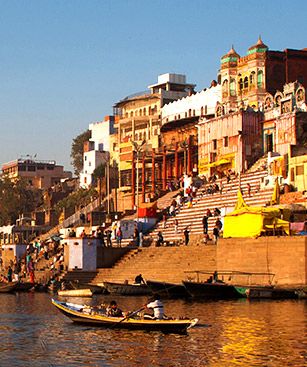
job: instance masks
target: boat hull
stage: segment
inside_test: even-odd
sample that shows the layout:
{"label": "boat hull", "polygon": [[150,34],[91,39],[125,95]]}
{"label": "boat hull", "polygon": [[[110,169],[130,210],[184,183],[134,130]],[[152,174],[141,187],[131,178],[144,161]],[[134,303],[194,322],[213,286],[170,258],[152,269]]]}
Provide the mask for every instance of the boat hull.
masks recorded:
{"label": "boat hull", "polygon": [[223,283],[215,282],[217,283],[204,283],[198,282],[182,281],[187,290],[190,295],[195,298],[219,299],[233,299],[242,298],[243,296],[236,290],[234,286]]}
{"label": "boat hull", "polygon": [[127,284],[108,282],[103,282],[104,287],[106,288],[109,293],[114,294],[128,296],[147,295],[151,294],[151,291],[149,287],[145,284]]}
{"label": "boat hull", "polygon": [[15,291],[17,287],[17,284],[19,284],[15,282],[3,283],[1,281],[0,286],[0,293],[10,293]]}
{"label": "boat hull", "polygon": [[277,287],[269,286],[265,287],[267,286],[262,287],[261,286],[257,287],[240,287],[239,291],[242,293],[245,293],[245,296],[250,299],[294,299],[298,298],[298,295],[295,289],[288,289]]}
{"label": "boat hull", "polygon": [[59,296],[70,297],[92,297],[93,293],[90,289],[78,289],[74,290],[59,290],[58,293]]}
{"label": "boat hull", "polygon": [[[112,329],[125,329],[134,330],[157,331],[168,333],[185,333],[190,328],[194,326],[199,321],[196,319],[172,320],[138,320],[131,318],[108,317],[108,316],[98,313],[90,314],[83,312],[82,306],[74,305],[63,302],[60,302],[53,299],[52,304],[58,308],[62,313],[76,323],[95,326]],[[78,306],[78,308],[73,307]]]}
{"label": "boat hull", "polygon": [[152,293],[156,295],[157,294],[162,298],[188,298],[191,296],[190,295],[187,290],[183,284],[176,284],[172,283],[162,282],[147,280],[146,282]]}

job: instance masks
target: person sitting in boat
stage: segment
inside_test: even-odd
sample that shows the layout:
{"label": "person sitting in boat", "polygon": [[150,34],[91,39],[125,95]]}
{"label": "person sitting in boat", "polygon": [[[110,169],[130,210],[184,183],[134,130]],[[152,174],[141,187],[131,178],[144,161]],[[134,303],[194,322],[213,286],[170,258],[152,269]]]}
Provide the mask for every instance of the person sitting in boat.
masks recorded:
{"label": "person sitting in boat", "polygon": [[141,274],[140,274],[136,276],[135,279],[134,283],[137,284],[145,284],[145,282]]}
{"label": "person sitting in boat", "polygon": [[144,319],[162,320],[164,317],[164,307],[162,302],[161,301],[159,296],[157,294],[156,296],[151,298],[149,303],[146,305],[144,306],[148,309],[153,310],[153,315],[148,314],[144,314]]}
{"label": "person sitting in boat", "polygon": [[112,300],[107,308],[107,316],[114,317],[121,317],[123,316],[123,312],[122,311],[118,306],[116,302],[117,301]]}

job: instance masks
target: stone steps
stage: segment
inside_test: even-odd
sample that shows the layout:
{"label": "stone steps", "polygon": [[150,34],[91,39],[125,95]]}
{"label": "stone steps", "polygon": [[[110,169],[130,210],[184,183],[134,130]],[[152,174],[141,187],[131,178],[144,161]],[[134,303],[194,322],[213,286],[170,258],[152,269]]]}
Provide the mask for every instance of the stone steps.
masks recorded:
{"label": "stone steps", "polygon": [[207,269],[214,270],[216,266],[215,261],[216,246],[181,246],[179,247],[142,248],[132,257],[125,256],[110,269],[98,269],[98,273],[93,282],[95,284],[105,281],[123,282],[127,279],[129,283],[133,282],[136,275],[141,273],[145,279],[151,279],[179,283],[188,276],[184,271],[191,271]]}

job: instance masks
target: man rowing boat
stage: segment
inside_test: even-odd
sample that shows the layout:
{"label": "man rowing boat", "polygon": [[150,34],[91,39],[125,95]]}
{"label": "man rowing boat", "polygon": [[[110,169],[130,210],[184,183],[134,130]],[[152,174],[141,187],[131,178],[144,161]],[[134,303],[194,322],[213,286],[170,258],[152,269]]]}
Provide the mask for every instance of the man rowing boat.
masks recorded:
{"label": "man rowing boat", "polygon": [[164,316],[164,307],[162,302],[161,301],[159,296],[157,294],[156,296],[151,298],[149,303],[148,304],[143,307],[146,307],[148,309],[154,310],[153,311],[153,315],[148,314],[144,314],[144,319],[151,319],[162,320]]}

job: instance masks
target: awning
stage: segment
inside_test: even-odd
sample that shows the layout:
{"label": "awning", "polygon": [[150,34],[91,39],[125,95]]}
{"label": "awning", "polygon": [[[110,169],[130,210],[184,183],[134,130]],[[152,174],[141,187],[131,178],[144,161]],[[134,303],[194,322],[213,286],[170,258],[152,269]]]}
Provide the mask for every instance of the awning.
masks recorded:
{"label": "awning", "polygon": [[222,158],[221,160],[214,162],[208,165],[208,167],[216,167],[222,165],[231,163],[232,162],[228,159]]}

